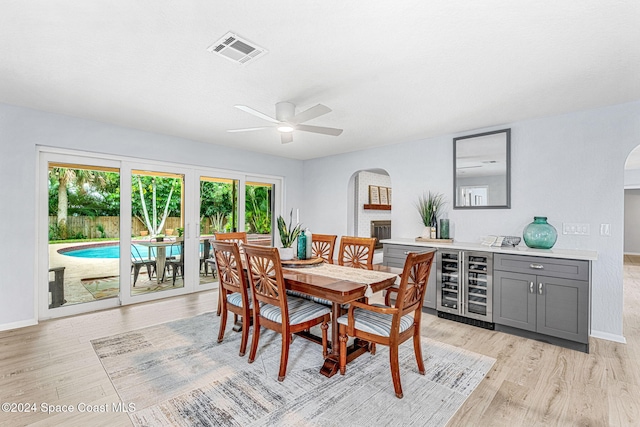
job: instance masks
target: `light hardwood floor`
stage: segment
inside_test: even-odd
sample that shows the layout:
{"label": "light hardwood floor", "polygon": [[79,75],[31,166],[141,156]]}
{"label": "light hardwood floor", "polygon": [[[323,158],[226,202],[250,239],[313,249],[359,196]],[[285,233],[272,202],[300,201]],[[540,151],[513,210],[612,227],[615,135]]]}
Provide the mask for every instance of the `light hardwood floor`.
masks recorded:
{"label": "light hardwood floor", "polygon": [[[640,257],[625,257],[624,305],[624,333],[628,344],[622,344],[590,338],[591,353],[586,354],[498,332],[490,331],[427,315],[423,316],[423,334],[437,340],[496,358],[497,362],[487,376],[450,422],[449,426],[640,426],[640,310]],[[37,405],[37,412],[23,413],[0,413],[0,425],[63,425],[68,426],[131,425],[128,416],[121,412],[113,412],[111,405],[120,401],[90,344],[90,340],[215,310],[217,305],[217,290],[202,293],[44,322],[36,326],[0,333],[0,402],[29,403]],[[77,412],[80,403],[92,406],[108,405],[108,413]],[[75,413],[63,412],[64,407],[55,408],[52,414],[42,413],[42,405],[72,405]]]}

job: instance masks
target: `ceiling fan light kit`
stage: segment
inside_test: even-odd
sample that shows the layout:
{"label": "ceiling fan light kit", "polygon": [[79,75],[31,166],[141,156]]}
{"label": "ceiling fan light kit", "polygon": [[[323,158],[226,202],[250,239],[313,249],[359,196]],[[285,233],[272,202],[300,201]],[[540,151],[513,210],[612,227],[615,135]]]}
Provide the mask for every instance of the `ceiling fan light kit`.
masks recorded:
{"label": "ceiling fan light kit", "polygon": [[239,129],[232,129],[227,132],[240,132],[260,130],[274,127],[281,133],[281,143],[288,143],[293,141],[293,137],[292,132],[297,130],[302,131],[333,136],[337,136],[342,133],[342,129],[301,124],[307,121],[311,120],[333,111],[320,103],[296,115],[295,112],[295,105],[289,102],[280,102],[276,104],[276,119],[252,108],[244,105],[236,105],[235,107],[243,111],[275,124],[275,126],[256,127]]}

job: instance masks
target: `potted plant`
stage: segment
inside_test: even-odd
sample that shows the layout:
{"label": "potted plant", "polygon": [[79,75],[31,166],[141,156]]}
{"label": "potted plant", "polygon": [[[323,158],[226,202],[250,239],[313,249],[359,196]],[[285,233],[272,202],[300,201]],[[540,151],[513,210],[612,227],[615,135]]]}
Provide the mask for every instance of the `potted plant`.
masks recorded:
{"label": "potted plant", "polygon": [[290,220],[288,226],[282,216],[278,216],[277,222],[282,248],[279,248],[280,256],[282,260],[289,260],[293,259],[293,250],[292,246],[301,232],[301,225],[297,224],[292,228],[292,214],[293,210],[290,211]]}
{"label": "potted plant", "polygon": [[416,207],[419,213],[425,228],[422,235],[423,238],[430,238],[434,239],[438,236],[435,235],[436,231],[438,216],[446,202],[442,193],[432,193],[430,190],[427,195],[423,195],[419,197]]}

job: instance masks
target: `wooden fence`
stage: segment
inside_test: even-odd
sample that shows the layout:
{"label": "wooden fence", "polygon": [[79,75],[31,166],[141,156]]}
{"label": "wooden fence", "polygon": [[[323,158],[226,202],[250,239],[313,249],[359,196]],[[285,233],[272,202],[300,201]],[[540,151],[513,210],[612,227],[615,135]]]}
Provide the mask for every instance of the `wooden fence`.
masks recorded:
{"label": "wooden fence", "polygon": [[[93,217],[72,216],[67,218],[67,235],[71,238],[77,236],[82,235],[86,238],[98,238],[102,237],[113,238],[119,238],[120,234],[120,217]],[[178,235],[177,228],[181,226],[180,218],[176,217],[168,217],[165,222],[164,234]],[[136,218],[133,218],[130,231],[132,236],[140,236],[142,232],[148,231],[145,225]],[[208,233],[210,228],[210,221],[206,217],[203,221],[203,233]],[[49,216],[49,228],[57,226],[57,216]],[[101,225],[104,229],[104,237],[97,227]],[[169,234],[167,230],[174,230]]]}

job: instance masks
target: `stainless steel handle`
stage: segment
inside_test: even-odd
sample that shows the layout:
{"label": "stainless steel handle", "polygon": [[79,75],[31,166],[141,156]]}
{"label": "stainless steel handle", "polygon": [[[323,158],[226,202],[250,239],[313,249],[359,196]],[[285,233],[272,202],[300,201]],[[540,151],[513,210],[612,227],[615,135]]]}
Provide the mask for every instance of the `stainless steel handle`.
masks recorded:
{"label": "stainless steel handle", "polygon": [[544,269],[544,266],[542,264],[532,263],[531,265],[530,263],[530,268],[535,269]]}
{"label": "stainless steel handle", "polygon": [[530,293],[533,293],[534,291],[534,282],[532,282],[534,281],[530,282]]}
{"label": "stainless steel handle", "polygon": [[404,253],[402,254],[406,255],[410,254],[410,251],[404,251]]}
{"label": "stainless steel handle", "polygon": [[538,292],[541,296],[543,292],[543,285],[540,281],[538,288]]}

